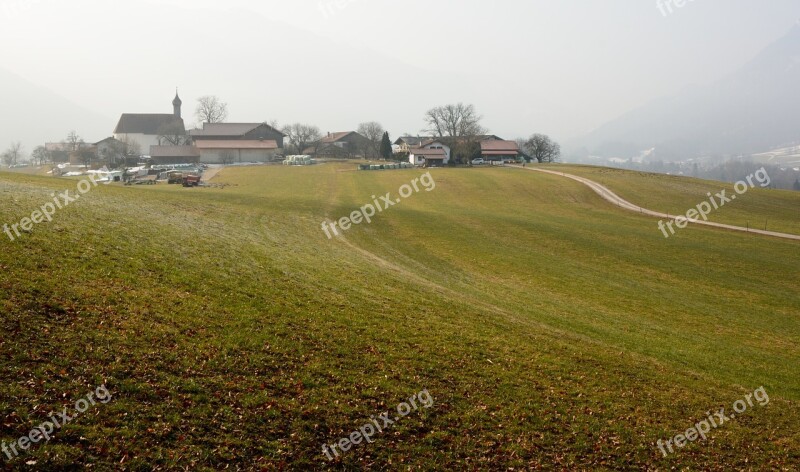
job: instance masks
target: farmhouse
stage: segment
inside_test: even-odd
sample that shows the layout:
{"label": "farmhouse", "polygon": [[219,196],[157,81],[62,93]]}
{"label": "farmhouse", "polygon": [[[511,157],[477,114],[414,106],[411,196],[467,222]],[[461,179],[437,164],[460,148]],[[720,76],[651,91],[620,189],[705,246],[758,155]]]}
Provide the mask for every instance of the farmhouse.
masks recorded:
{"label": "farmhouse", "polygon": [[136,143],[141,151],[147,151],[152,146],[167,144],[164,136],[181,136],[186,134],[184,122],[181,116],[182,102],[177,93],[173,101],[173,114],[136,114],[128,113],[122,114],[113,134],[114,138],[119,141],[131,144]]}
{"label": "farmhouse", "polygon": [[235,163],[254,162],[263,163],[270,162],[276,159],[280,149],[276,140],[210,140],[204,139],[195,141],[195,147],[200,157],[200,162],[205,163],[213,163],[230,164]]}
{"label": "farmhouse", "polygon": [[365,150],[370,148],[372,144],[367,138],[354,131],[346,132],[329,133],[318,142],[304,150],[303,154],[313,155],[317,157],[323,157],[340,158],[344,157],[348,158],[364,156]]}
{"label": "farmhouse", "polygon": [[200,160],[200,154],[196,147],[189,145],[176,146],[171,145],[167,146],[150,146],[151,163],[155,165],[182,164],[197,164]]}
{"label": "farmhouse", "polygon": [[421,147],[422,143],[435,139],[432,137],[422,137],[404,136],[397,139],[394,143],[395,147],[396,145],[395,152],[398,153],[410,153],[412,149]]}
{"label": "farmhouse", "polygon": [[203,129],[191,130],[190,134],[200,158],[200,162],[207,163],[219,163],[226,164],[248,162],[272,162],[280,152],[286,135],[280,131],[265,123],[203,123]]}
{"label": "farmhouse", "polygon": [[480,142],[481,148],[481,156],[484,160],[491,161],[517,161],[520,156],[519,144],[514,141],[492,140],[485,140]]}
{"label": "farmhouse", "polygon": [[279,149],[284,147],[284,139],[286,135],[280,131],[265,123],[204,123],[202,129],[191,130],[189,133],[195,143],[206,140],[214,141],[229,140],[252,141],[275,141]]}
{"label": "farmhouse", "polygon": [[451,152],[450,147],[437,140],[429,140],[420,143],[418,147],[411,148],[409,152],[409,162],[414,165],[429,167],[437,167],[446,165],[450,162]]}

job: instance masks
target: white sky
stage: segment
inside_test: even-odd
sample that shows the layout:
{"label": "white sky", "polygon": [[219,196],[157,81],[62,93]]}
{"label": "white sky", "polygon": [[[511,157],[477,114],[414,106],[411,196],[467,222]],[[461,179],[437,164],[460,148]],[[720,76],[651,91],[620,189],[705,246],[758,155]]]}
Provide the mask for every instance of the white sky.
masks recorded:
{"label": "white sky", "polygon": [[[174,86],[180,86],[188,125],[196,99],[213,93],[229,103],[232,121],[310,122],[325,131],[353,130],[360,121],[380,120],[393,135],[422,130],[425,109],[450,102],[475,103],[491,132],[510,138],[543,131],[561,139],[582,134],[649,100],[674,93],[691,84],[709,83],[740,67],[771,42],[784,35],[800,19],[800,3],[796,0],[693,0],[664,17],[654,0],[497,0],[493,2],[470,0],[294,0],[290,1],[134,0],[0,0],[0,66],[109,118],[108,135],[122,112],[169,112]],[[372,76],[366,69],[382,69]]]}

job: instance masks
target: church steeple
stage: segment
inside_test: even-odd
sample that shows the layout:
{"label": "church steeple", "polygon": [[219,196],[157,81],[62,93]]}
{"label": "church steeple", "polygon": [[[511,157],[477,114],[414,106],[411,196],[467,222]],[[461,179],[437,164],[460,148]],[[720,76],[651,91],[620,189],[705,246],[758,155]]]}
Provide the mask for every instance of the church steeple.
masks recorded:
{"label": "church steeple", "polygon": [[177,87],[176,89],[176,95],[172,103],[173,105],[174,110],[174,114],[177,118],[181,118],[181,111],[182,101],[179,97]]}

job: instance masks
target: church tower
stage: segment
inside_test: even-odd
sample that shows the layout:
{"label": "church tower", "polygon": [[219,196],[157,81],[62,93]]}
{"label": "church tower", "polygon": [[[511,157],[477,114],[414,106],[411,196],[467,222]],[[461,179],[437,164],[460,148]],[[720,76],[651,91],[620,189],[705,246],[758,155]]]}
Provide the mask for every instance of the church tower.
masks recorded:
{"label": "church tower", "polygon": [[176,90],[176,95],[172,103],[173,105],[174,110],[174,114],[177,118],[181,118],[181,111],[182,101],[179,97],[177,89]]}

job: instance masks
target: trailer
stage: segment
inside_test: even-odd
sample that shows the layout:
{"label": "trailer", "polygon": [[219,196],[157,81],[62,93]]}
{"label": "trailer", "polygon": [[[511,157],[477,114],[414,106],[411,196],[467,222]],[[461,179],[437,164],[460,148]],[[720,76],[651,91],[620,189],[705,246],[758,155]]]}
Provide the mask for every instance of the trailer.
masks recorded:
{"label": "trailer", "polygon": [[183,187],[198,187],[201,181],[201,177],[197,175],[186,175],[183,179]]}

